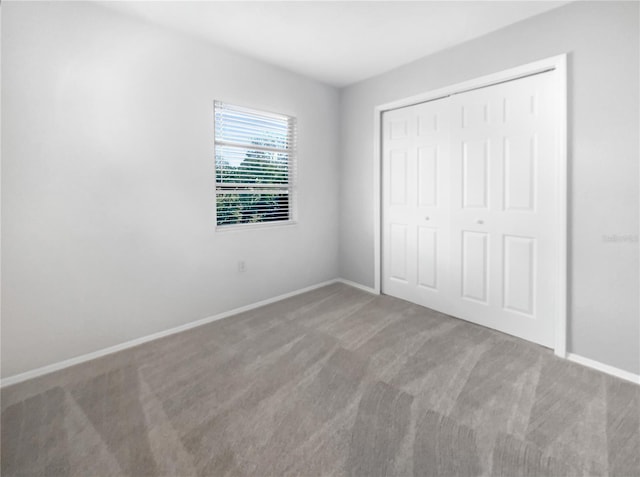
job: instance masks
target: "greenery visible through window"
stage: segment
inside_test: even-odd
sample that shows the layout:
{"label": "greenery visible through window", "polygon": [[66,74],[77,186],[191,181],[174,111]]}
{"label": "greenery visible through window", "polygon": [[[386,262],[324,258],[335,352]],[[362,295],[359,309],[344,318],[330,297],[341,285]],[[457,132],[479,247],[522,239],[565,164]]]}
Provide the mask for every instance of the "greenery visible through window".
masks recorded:
{"label": "greenery visible through window", "polygon": [[295,119],[287,116],[262,112],[215,101],[215,149],[217,226],[223,226],[241,224],[251,224],[292,220],[292,209],[294,181],[295,135]]}

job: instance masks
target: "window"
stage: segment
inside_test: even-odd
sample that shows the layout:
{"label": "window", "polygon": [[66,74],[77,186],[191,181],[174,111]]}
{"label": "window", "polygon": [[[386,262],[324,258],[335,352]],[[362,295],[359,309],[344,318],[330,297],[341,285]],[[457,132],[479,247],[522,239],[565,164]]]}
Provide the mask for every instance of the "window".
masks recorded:
{"label": "window", "polygon": [[214,106],[215,112],[215,159],[216,181],[216,205],[217,225],[221,227],[243,224],[253,224],[283,222],[291,222],[293,218],[293,201],[295,170],[295,118],[253,110],[216,101]]}

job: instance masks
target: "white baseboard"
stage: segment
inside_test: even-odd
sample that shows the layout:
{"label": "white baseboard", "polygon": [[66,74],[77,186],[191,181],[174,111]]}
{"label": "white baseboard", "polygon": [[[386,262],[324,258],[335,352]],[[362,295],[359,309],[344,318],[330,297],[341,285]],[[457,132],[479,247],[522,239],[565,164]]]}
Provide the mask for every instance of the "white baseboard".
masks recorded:
{"label": "white baseboard", "polygon": [[337,278],[334,282],[342,283],[349,286],[360,289],[361,290],[375,295],[379,295],[380,293],[375,290],[376,289],[345,279],[341,278]]}
{"label": "white baseboard", "polygon": [[[251,310],[319,288],[335,283],[341,283],[375,295],[380,295],[375,289],[346,279],[338,278],[323,282],[247,305],[166,330],[155,333],[99,350],[5,378],[0,380],[0,388],[15,384],[60,370],[133,347],[161,338],[184,331]],[[566,359],[640,385],[640,375],[625,371],[572,353],[567,353]]]}
{"label": "white baseboard", "polygon": [[[0,388],[8,386],[41,376],[72,366],[101,357],[161,338],[194,328],[200,326],[234,315],[248,311],[328,285],[343,281],[339,279],[333,279],[310,286],[263,300],[182,325],[135,339],[116,345],[65,360],[1,379]],[[351,286],[363,287],[354,284]]]}
{"label": "white baseboard", "polygon": [[570,361],[586,366],[611,375],[631,382],[636,384],[640,384],[640,375],[625,371],[610,365],[605,364],[573,353],[567,353],[566,358]]}

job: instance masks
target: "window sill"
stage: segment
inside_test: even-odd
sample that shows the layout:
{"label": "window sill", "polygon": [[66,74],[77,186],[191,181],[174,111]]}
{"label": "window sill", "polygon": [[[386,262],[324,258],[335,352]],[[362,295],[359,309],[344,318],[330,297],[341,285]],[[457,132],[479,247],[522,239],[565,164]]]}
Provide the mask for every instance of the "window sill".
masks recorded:
{"label": "window sill", "polygon": [[258,230],[296,226],[299,223],[295,220],[287,220],[289,221],[268,222],[264,223],[242,224],[224,225],[222,226],[216,225],[215,230],[217,232],[225,233],[234,231],[237,232],[245,230]]}

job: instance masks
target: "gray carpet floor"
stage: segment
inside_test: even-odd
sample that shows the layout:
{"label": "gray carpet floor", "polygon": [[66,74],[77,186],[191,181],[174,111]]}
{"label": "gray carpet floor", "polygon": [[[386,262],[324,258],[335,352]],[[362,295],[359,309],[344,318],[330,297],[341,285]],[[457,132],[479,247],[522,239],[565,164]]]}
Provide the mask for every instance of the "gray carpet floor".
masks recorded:
{"label": "gray carpet floor", "polygon": [[550,350],[386,296],[377,297],[344,285],[333,285],[2,390],[2,475],[146,476],[159,475],[341,476],[447,476],[640,475],[640,387],[553,356]]}

